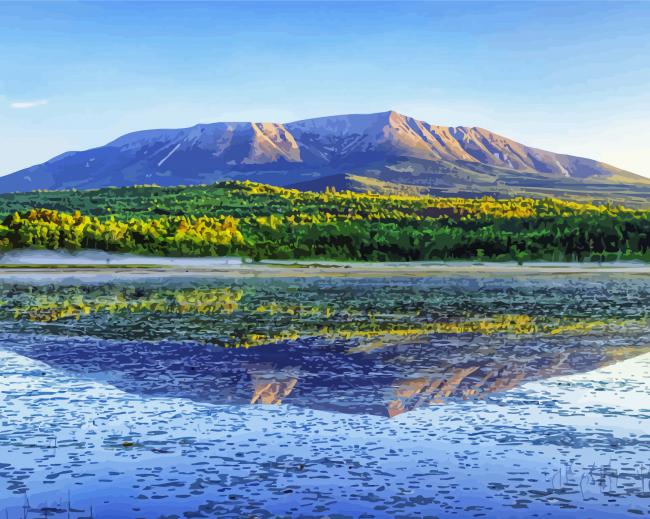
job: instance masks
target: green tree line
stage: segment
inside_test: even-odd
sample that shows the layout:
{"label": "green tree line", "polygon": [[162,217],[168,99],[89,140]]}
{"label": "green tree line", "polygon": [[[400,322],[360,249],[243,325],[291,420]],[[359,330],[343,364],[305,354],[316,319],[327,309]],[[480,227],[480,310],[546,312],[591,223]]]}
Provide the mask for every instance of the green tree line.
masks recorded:
{"label": "green tree line", "polygon": [[622,259],[650,259],[650,211],[546,199],[517,198],[501,200],[378,195],[328,191],[324,193],[302,192],[247,182],[224,182],[216,185],[168,188],[149,186],[91,191],[66,191],[4,195],[0,228],[0,250],[31,248],[76,250],[85,248],[159,255],[206,256],[236,255],[259,259],[317,259],[394,261],[469,259],[579,261],[602,261]]}

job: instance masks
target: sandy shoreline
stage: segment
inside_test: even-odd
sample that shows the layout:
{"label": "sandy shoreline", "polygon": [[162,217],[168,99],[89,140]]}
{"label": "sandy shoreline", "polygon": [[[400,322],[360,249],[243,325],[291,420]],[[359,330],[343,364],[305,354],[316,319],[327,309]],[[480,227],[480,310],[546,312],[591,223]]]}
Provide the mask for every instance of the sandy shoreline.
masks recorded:
{"label": "sandy shoreline", "polygon": [[266,260],[255,262],[237,257],[164,257],[108,252],[95,250],[61,251],[23,249],[0,254],[0,277],[69,277],[73,276],[146,277],[190,276],[201,277],[374,277],[415,277],[449,275],[572,275],[595,274],[650,274],[650,264],[639,261],[625,261],[601,263],[549,262],[538,261],[521,264],[514,262],[467,261],[373,262],[353,262],[325,260]]}
{"label": "sandy shoreline", "polygon": [[256,277],[420,277],[446,275],[514,275],[518,276],[549,275],[583,275],[616,274],[650,275],[650,265],[642,264],[621,265],[575,264],[514,265],[510,264],[408,264],[319,264],[247,264],[213,267],[183,267],[152,265],[95,266],[83,265],[22,265],[0,266],[0,278],[43,277],[62,278],[60,277],[94,276],[123,278],[140,277],[219,277],[223,278]]}

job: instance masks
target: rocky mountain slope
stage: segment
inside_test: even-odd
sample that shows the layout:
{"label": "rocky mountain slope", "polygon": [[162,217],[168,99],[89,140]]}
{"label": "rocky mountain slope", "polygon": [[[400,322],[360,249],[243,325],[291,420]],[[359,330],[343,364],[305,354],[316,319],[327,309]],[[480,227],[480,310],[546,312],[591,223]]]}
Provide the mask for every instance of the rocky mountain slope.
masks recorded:
{"label": "rocky mountain slope", "polygon": [[202,124],[182,129],[148,130],[127,134],[101,147],[83,151],[65,153],[46,162],[0,178],[0,192],[77,188],[82,189],[140,184],[176,185],[209,183],[225,179],[248,179],[271,184],[309,189],[323,189],[329,186],[366,191],[479,195],[541,194],[606,197],[617,193],[643,197],[650,192],[650,180],[607,164],[584,158],[550,152],[530,147],[481,128],[437,126],[390,111],[373,114],[330,116],[283,124],[245,122]]}

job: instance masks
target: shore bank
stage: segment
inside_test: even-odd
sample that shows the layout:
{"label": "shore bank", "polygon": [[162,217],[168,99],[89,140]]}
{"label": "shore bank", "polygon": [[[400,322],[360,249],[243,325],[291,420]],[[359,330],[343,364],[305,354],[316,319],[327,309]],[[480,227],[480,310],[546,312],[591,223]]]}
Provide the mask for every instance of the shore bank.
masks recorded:
{"label": "shore bank", "polygon": [[370,263],[288,263],[246,263],[212,266],[184,266],[145,264],[105,265],[82,265],[68,264],[46,265],[0,265],[0,277],[5,278],[38,276],[43,277],[95,276],[136,277],[196,276],[203,277],[316,277],[332,276],[355,277],[416,277],[440,275],[513,275],[519,276],[548,275],[580,275],[617,274],[650,275],[650,265],[641,263],[621,264],[569,264],[563,263],[525,264],[521,265],[501,263],[392,263],[388,264]]}
{"label": "shore bank", "polygon": [[84,250],[78,251],[23,249],[0,254],[0,277],[33,275],[52,276],[90,275],[129,276],[188,276],[237,277],[309,277],[332,276],[377,277],[446,275],[560,275],[613,273],[620,274],[650,274],[650,264],[639,261],[625,261],[602,263],[555,262],[533,261],[526,263],[460,260],[452,261],[380,262],[358,262],[317,259],[309,260],[264,260],[257,262],[236,257],[178,257],[148,256],[125,253],[115,253],[96,250]]}

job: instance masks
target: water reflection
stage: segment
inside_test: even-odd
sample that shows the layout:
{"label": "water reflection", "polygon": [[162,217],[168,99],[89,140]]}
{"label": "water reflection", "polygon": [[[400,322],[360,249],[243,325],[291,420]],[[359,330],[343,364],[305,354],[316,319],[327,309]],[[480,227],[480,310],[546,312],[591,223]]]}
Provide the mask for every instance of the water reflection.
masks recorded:
{"label": "water reflection", "polygon": [[0,316],[5,330],[0,346],[68,371],[104,381],[130,393],[188,398],[199,402],[270,405],[287,404],[314,409],[392,417],[423,406],[439,405],[451,400],[480,398],[515,387],[526,381],[587,371],[650,351],[647,343],[650,283],[640,279],[610,281],[434,278],[409,280],[369,280],[337,279],[305,280],[161,280],[143,283],[80,283],[29,285],[9,282],[0,285]]}
{"label": "water reflection", "polygon": [[603,345],[601,341],[588,338],[575,339],[569,347],[561,338],[510,342],[504,337],[495,350],[487,337],[456,339],[433,337],[425,344],[403,345],[369,353],[349,353],[348,344],[310,339],[246,349],[233,349],[204,345],[169,342],[154,343],[134,341],[127,342],[49,337],[36,343],[32,338],[11,336],[4,347],[59,368],[102,380],[128,392],[153,396],[172,396],[218,404],[290,404],[303,407],[349,413],[392,416],[423,406],[441,404],[450,399],[483,398],[491,393],[510,389],[524,381],[589,370],[648,351],[649,347],[625,348]]}

